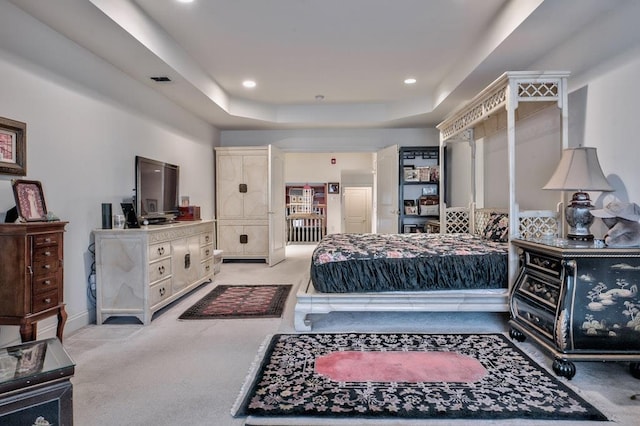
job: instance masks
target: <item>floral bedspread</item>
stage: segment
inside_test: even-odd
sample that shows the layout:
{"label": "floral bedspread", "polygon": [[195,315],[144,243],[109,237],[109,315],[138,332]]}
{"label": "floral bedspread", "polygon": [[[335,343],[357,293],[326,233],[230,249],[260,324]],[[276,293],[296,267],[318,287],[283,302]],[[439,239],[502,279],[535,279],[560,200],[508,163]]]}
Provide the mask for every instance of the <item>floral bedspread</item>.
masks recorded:
{"label": "floral bedspread", "polygon": [[311,279],[317,291],[337,293],[393,291],[415,291],[451,289],[507,288],[507,244],[488,240],[471,234],[417,234],[331,234],[324,237],[313,252],[311,267]]}

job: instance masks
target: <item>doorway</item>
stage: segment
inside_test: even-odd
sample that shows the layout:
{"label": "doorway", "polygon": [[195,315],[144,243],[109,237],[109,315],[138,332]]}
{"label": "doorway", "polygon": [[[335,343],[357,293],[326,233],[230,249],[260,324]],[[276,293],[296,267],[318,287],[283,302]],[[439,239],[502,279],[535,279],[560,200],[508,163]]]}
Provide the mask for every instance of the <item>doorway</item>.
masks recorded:
{"label": "doorway", "polygon": [[343,229],[345,233],[372,233],[371,225],[372,209],[372,187],[345,187],[343,193]]}

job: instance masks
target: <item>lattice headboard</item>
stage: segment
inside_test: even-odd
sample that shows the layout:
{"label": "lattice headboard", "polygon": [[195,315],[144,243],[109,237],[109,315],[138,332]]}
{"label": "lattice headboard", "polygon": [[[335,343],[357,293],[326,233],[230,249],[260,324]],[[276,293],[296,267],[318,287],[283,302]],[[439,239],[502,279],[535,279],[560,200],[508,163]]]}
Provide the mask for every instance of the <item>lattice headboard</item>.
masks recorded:
{"label": "lattice headboard", "polygon": [[[463,207],[453,207],[445,209],[445,228],[444,233],[472,233],[479,235],[483,233],[492,213],[499,213],[508,214],[509,210],[506,208],[485,208],[471,209]],[[544,210],[529,210],[519,212],[519,237],[528,239],[541,237],[549,234],[558,235],[559,227],[558,216],[556,212]]]}

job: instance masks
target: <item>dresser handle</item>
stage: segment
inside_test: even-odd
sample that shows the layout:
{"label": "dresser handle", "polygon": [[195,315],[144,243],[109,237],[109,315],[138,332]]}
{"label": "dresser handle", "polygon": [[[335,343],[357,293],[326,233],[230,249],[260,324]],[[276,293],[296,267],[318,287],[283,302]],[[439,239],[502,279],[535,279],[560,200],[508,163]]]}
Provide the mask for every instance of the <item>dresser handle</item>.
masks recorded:
{"label": "dresser handle", "polygon": [[211,236],[207,235],[205,237],[205,242],[206,242],[208,243],[210,239],[210,237]]}
{"label": "dresser handle", "polygon": [[51,256],[51,252],[47,251],[45,253],[44,251],[44,256],[48,256],[47,257]]}
{"label": "dresser handle", "polygon": [[51,303],[51,298],[46,298],[42,301],[45,301],[43,302],[47,304]]}
{"label": "dresser handle", "polygon": [[43,268],[46,269],[50,269],[51,267],[51,265],[47,264],[43,265]]}
{"label": "dresser handle", "polygon": [[208,248],[205,252],[205,255],[208,256],[210,255],[210,251]]}
{"label": "dresser handle", "polygon": [[162,286],[159,290],[159,292],[160,296],[164,296],[166,292],[165,288],[163,287]]}
{"label": "dresser handle", "polygon": [[165,269],[164,265],[160,265],[162,266],[158,267],[158,270],[159,274],[162,274],[160,275],[164,274],[165,270]]}
{"label": "dresser handle", "polygon": [[163,255],[164,253],[164,247],[159,247],[157,250],[158,255]]}
{"label": "dresser handle", "polygon": [[50,243],[51,242],[51,238],[45,238],[45,240],[43,240],[47,243]]}
{"label": "dresser handle", "polygon": [[30,275],[33,275],[33,270],[31,266],[29,264],[27,267]]}
{"label": "dresser handle", "polygon": [[44,282],[43,280],[43,285],[46,286],[47,286],[51,285],[51,281],[49,280],[45,280]]}
{"label": "dresser handle", "polygon": [[205,271],[208,272],[209,272],[210,268],[210,265],[207,264],[205,267]]}

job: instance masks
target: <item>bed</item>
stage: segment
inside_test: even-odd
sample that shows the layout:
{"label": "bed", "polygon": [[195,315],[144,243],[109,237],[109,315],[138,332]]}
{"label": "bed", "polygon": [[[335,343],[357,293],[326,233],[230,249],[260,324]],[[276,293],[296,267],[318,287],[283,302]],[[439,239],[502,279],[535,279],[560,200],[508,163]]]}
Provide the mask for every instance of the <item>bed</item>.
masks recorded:
{"label": "bed", "polygon": [[[509,312],[509,287],[514,282],[519,258],[514,247],[507,242],[502,244],[501,259],[500,275],[495,274],[491,280],[477,278],[474,261],[460,260],[469,254],[461,253],[449,256],[451,262],[464,265],[453,280],[443,279],[443,274],[436,273],[437,267],[427,265],[435,259],[440,262],[442,255],[423,258],[416,254],[401,261],[391,260],[395,251],[387,246],[376,254],[388,265],[398,262],[395,268],[372,267],[369,260],[357,262],[359,254],[353,255],[346,272],[337,272],[326,265],[327,275],[337,274],[332,283],[325,283],[321,272],[313,268],[300,284],[295,309],[294,326],[297,331],[310,331],[312,327],[311,314],[324,314],[335,311],[390,311],[397,312],[420,311],[462,311]],[[557,150],[567,147],[567,73],[545,72],[510,72],[504,74],[463,107],[437,126],[440,131],[440,146],[442,159],[446,144],[460,141],[474,145],[475,137],[485,135],[489,126],[506,131],[508,158],[507,162],[508,177],[501,179],[508,184],[508,207],[501,209],[477,209],[475,181],[472,186],[471,202],[468,207],[449,207],[441,200],[441,234],[435,234],[425,246],[455,239],[473,241],[479,248],[488,241],[483,238],[492,213],[503,213],[509,236],[529,238],[550,232],[561,235],[561,225],[557,220],[559,208],[521,212],[516,197],[515,149],[515,120],[534,113],[544,104],[556,104],[561,112],[560,136],[561,146]],[[412,275],[425,268],[432,272],[419,279]],[[380,244],[384,248],[383,237],[370,245]],[[441,193],[445,192],[445,187],[441,177]],[[344,243],[354,245],[348,239]]]}

